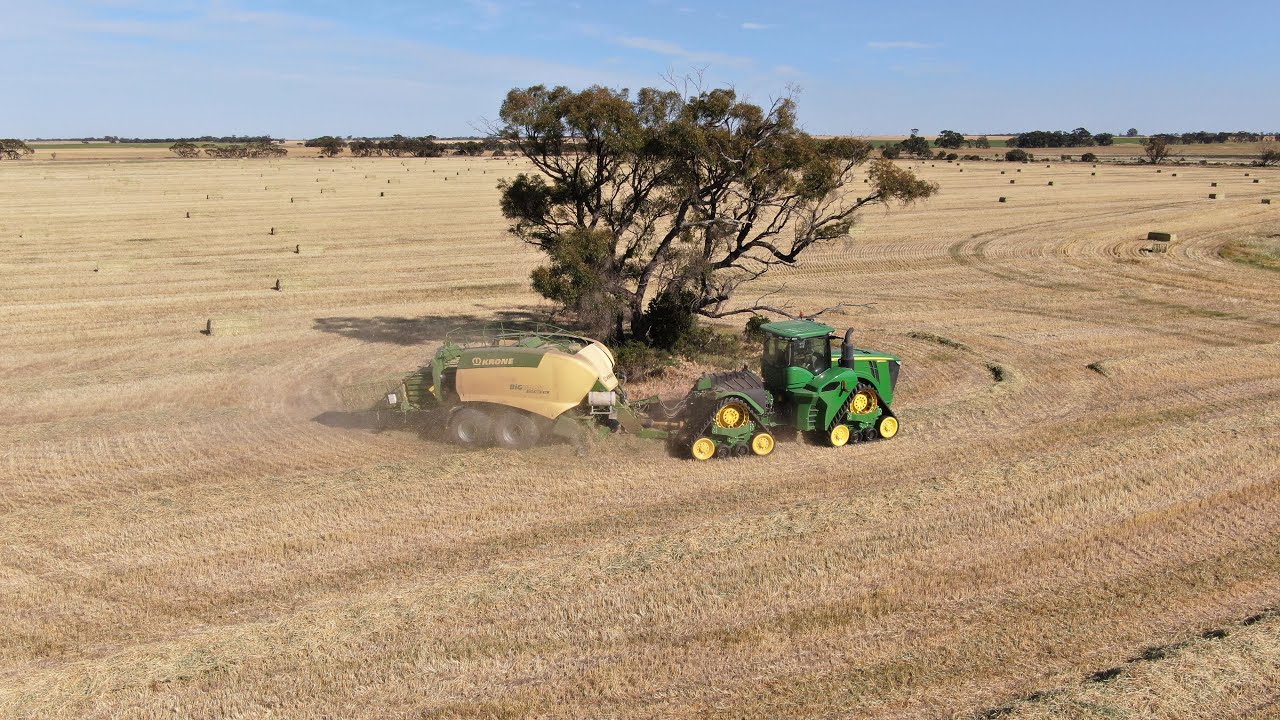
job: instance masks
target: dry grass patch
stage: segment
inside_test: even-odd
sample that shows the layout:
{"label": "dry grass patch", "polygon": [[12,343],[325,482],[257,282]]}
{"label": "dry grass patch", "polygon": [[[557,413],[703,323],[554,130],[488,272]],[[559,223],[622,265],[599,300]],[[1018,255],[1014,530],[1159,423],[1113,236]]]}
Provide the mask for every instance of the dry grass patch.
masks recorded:
{"label": "dry grass patch", "polygon": [[[541,307],[527,280],[540,258],[507,235],[494,183],[526,168],[520,161],[291,158],[277,162],[63,160],[0,166],[0,323],[0,685],[0,718],[169,717],[967,717],[1053,687],[1057,704],[1021,703],[1016,712],[1067,715],[1084,702],[1173,718],[1177,707],[1258,709],[1276,684],[1270,621],[1232,632],[1198,656],[1197,644],[1096,685],[1079,686],[1087,675],[1258,612],[1280,594],[1280,375],[1275,364],[1280,307],[1273,277],[1238,256],[1274,257],[1274,219],[1257,186],[1240,180],[1231,202],[1203,202],[1213,168],[1178,167],[1193,182],[1171,183],[1148,168],[1116,166],[1087,183],[1089,165],[1020,166],[1022,195],[991,213],[1008,165],[966,162],[964,174],[917,166],[946,191],[924,206],[867,215],[854,240],[819,246],[805,262],[756,284],[759,294],[779,288],[804,312],[848,301],[866,305],[823,318],[857,330],[857,343],[903,356],[896,439],[833,450],[799,437],[767,458],[692,463],[668,456],[660,443],[610,437],[579,457],[563,444],[523,453],[461,452],[420,429],[361,414],[399,373],[418,367],[449,328]],[[629,390],[679,397],[705,368],[682,366]],[[1142,257],[1149,227],[1177,228],[1180,238],[1160,259]],[[256,318],[249,335],[203,337],[208,318]]]}

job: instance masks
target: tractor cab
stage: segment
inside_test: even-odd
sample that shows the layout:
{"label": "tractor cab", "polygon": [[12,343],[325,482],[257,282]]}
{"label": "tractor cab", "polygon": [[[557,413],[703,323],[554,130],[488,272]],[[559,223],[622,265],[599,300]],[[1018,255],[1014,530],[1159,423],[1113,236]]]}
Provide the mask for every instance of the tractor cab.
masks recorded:
{"label": "tractor cab", "polygon": [[839,363],[839,345],[834,343],[833,327],[810,320],[789,320],[765,324],[761,328],[765,335],[762,370],[765,387],[777,395],[803,388],[815,378]]}

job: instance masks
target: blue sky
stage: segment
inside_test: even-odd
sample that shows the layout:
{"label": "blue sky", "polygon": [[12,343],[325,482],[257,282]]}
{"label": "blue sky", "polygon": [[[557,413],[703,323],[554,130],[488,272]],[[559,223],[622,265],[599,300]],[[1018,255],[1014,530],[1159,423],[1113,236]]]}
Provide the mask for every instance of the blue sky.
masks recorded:
{"label": "blue sky", "polygon": [[969,133],[1086,127],[1096,132],[1279,129],[1280,93],[1276,91],[1280,52],[1271,33],[1279,7],[1274,0],[1244,0],[1224,6],[1192,2],[929,1],[912,3],[649,0],[600,4],[579,0],[477,0],[443,3],[398,1],[161,0],[0,1],[0,64],[5,95],[0,102],[0,136],[171,136],[269,133],[293,138],[318,135],[477,134],[510,87],[537,84],[636,88],[664,84],[664,75],[702,69],[706,85],[731,85],[758,102],[798,87],[801,122],[814,133],[901,134],[916,126],[928,134],[949,128]]}

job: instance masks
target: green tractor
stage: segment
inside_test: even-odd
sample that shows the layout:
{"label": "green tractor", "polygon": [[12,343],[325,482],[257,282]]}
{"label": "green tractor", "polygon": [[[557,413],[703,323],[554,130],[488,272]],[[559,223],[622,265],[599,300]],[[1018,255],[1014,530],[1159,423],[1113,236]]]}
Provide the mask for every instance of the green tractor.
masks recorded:
{"label": "green tractor", "polygon": [[761,377],[747,370],[712,374],[700,378],[687,398],[682,429],[671,436],[678,450],[683,447],[693,459],[706,460],[717,455],[768,455],[775,448],[775,431],[802,432],[831,447],[841,447],[853,441],[888,439],[897,434],[900,425],[891,407],[902,361],[894,356],[856,348],[852,341],[852,329],[839,339],[830,326],[811,320],[791,320],[764,324],[761,329],[765,335]]}

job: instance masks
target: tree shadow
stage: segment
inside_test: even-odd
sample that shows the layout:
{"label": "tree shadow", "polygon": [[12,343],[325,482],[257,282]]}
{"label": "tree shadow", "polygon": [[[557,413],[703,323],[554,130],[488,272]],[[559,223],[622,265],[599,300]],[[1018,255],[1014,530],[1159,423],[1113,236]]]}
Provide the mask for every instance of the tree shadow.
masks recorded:
{"label": "tree shadow", "polygon": [[502,311],[489,316],[470,314],[460,314],[413,317],[380,316],[370,317],[337,317],[315,318],[313,329],[369,343],[382,343],[409,346],[442,340],[447,332],[457,328],[476,327],[499,323],[538,322],[548,322],[548,314],[525,311]]}

